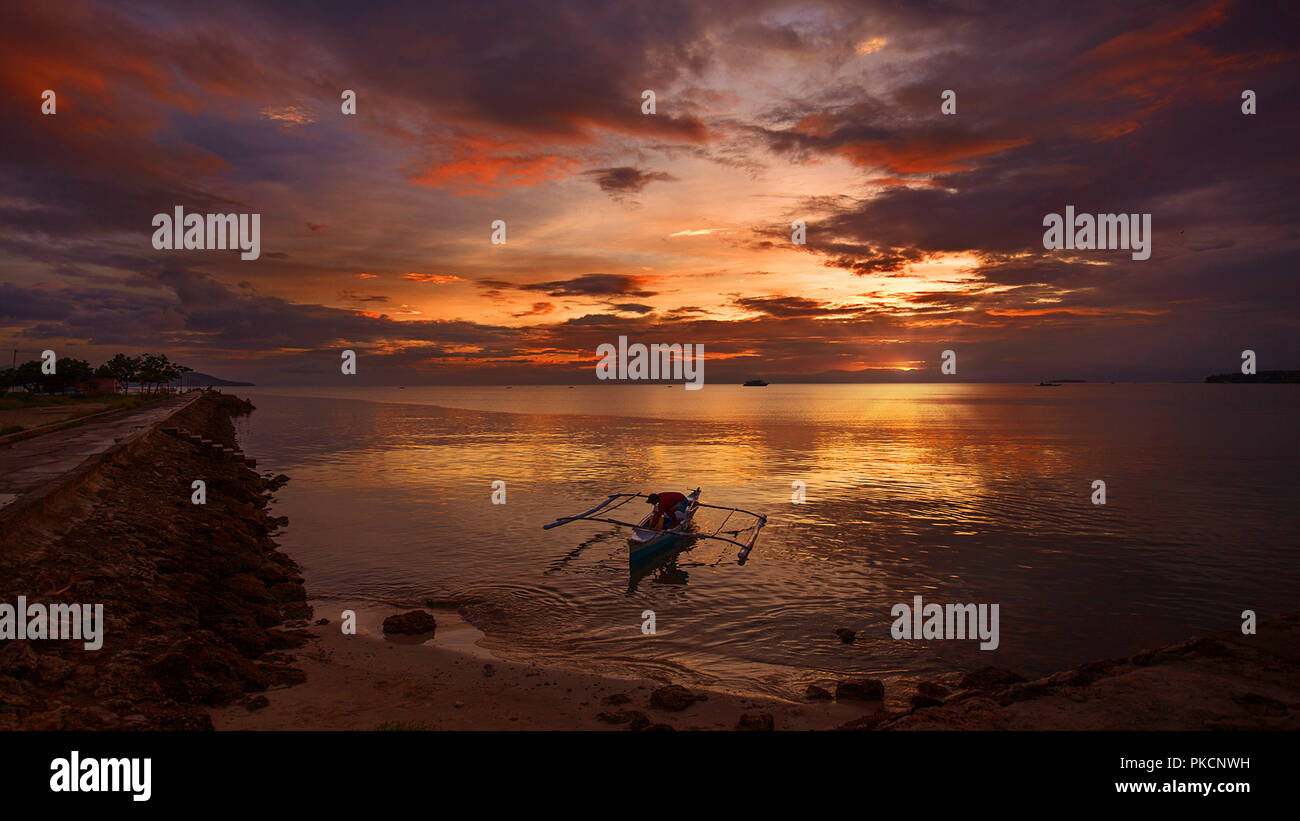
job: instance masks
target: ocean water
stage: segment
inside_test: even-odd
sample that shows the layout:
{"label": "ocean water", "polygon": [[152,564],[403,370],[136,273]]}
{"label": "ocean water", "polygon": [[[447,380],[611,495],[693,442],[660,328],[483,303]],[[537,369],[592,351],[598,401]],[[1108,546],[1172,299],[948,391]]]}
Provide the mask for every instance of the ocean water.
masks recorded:
{"label": "ocean water", "polygon": [[[493,651],[504,657],[620,674],[636,674],[790,697],[808,684],[865,675],[885,678],[895,694],[906,684],[991,664],[1035,675],[1237,626],[1245,608],[1266,616],[1297,607],[1300,518],[1300,386],[1169,384],[1072,384],[1054,388],[989,384],[707,386],[699,392],[664,386],[602,384],[573,387],[246,388],[258,410],[240,423],[240,439],[262,470],[284,471],[293,481],[279,493],[275,512],[291,519],[280,543],[303,566],[311,596],[414,605],[428,598],[461,600]],[[689,491],[699,486],[704,502],[764,512],[769,519],[747,564],[739,565],[732,545],[704,540],[640,579],[629,577],[625,528],[583,521],[543,531],[556,516],[584,511],[613,492]],[[999,648],[983,652],[974,641],[893,640],[891,607],[919,595],[927,602],[999,604]],[[493,481],[506,482],[506,505],[492,505]],[[1106,505],[1091,503],[1097,479],[1106,482]],[[840,626],[859,631],[851,646],[834,638]],[[654,611],[656,634],[641,632],[646,610]],[[804,483],[806,503],[792,503],[794,482]],[[710,530],[721,518],[708,510],[697,521]],[[637,502],[623,509],[638,519],[648,506]]]}

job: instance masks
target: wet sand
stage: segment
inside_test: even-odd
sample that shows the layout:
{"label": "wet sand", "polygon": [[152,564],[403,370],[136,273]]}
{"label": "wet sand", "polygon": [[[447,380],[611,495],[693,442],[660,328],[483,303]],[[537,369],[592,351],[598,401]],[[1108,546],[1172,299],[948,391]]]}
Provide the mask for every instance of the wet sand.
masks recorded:
{"label": "wet sand", "polygon": [[[679,730],[734,730],[741,715],[771,714],[775,730],[829,729],[873,711],[877,705],[822,702],[804,704],[693,688],[690,692],[707,697],[678,712],[653,707],[650,694],[664,683],[632,680],[502,661],[474,642],[483,635],[452,611],[430,610],[439,624],[432,638],[384,637],[379,629],[383,618],[399,610],[344,602],[312,602],[317,618],[328,618],[331,623],[307,628],[314,638],[306,647],[287,653],[307,676],[306,684],[266,691],[268,705],[252,712],[239,704],[211,711],[213,726],[220,730],[371,730],[385,728],[467,730],[629,730],[635,721],[616,723],[600,719],[639,712],[652,724],[666,725]],[[338,612],[351,608],[357,611],[358,634],[342,635]]]}

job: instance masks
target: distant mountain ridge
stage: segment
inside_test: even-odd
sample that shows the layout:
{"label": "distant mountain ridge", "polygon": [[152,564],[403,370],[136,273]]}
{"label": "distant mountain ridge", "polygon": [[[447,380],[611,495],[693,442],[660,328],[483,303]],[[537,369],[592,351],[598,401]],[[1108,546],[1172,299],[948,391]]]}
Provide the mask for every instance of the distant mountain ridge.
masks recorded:
{"label": "distant mountain ridge", "polygon": [[229,387],[238,386],[254,386],[256,383],[226,380],[203,373],[195,372],[190,372],[165,384],[170,387],[189,386]]}
{"label": "distant mountain ridge", "polygon": [[1230,373],[1207,376],[1205,382],[1214,383],[1300,383],[1300,370],[1268,370],[1253,374]]}

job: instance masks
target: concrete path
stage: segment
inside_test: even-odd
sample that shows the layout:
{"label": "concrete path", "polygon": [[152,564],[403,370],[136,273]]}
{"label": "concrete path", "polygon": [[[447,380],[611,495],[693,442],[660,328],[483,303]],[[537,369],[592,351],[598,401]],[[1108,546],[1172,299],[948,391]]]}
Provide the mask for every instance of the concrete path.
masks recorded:
{"label": "concrete path", "polygon": [[69,472],[91,457],[107,450],[117,442],[136,432],[161,422],[194,397],[187,395],[145,408],[88,421],[84,424],[19,441],[0,449],[0,510],[25,495],[40,488]]}

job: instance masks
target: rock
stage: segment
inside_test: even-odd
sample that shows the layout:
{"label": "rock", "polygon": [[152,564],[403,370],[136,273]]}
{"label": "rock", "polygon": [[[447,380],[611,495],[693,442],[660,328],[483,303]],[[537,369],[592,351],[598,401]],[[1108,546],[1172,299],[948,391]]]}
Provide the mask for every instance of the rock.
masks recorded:
{"label": "rock", "polygon": [[917,684],[917,695],[940,700],[948,697],[952,693],[949,689],[943,685],[934,682],[922,681]]}
{"label": "rock", "polygon": [[985,689],[1027,681],[1024,677],[1011,671],[988,666],[967,674],[962,680],[960,684],[961,689]]}
{"label": "rock", "polygon": [[416,610],[387,617],[382,624],[382,629],[385,634],[420,635],[436,631],[436,619],[426,611]]}
{"label": "rock", "polygon": [[842,682],[837,685],[835,695],[837,701],[853,700],[858,701],[882,701],[884,697],[884,683],[878,679],[865,679],[857,682]]}
{"label": "rock", "polygon": [[301,583],[290,581],[285,581],[274,584],[267,589],[272,598],[279,602],[292,602],[305,600],[305,590]]}
{"label": "rock", "polygon": [[1048,678],[1048,683],[1055,686],[1072,687],[1085,687],[1095,682],[1099,676],[1096,672],[1083,667],[1061,672],[1054,674]]}
{"label": "rock", "polygon": [[222,581],[223,586],[234,594],[250,600],[258,601],[266,599],[268,592],[265,584],[255,576],[245,573],[240,573],[228,577]]}
{"label": "rock", "polygon": [[74,669],[74,664],[52,653],[46,653],[40,656],[34,678],[39,681],[46,684],[56,684],[67,678]]}
{"label": "rock", "polygon": [[490,663],[485,663],[483,667],[483,677],[492,677],[495,673],[495,667]]}
{"label": "rock", "polygon": [[1233,701],[1254,713],[1261,713],[1273,716],[1283,716],[1288,714],[1289,708],[1286,702],[1255,692],[1248,692],[1231,697]]}
{"label": "rock", "polygon": [[27,641],[13,641],[0,648],[0,672],[22,679],[38,666],[38,658]]}
{"label": "rock", "polygon": [[668,711],[679,711],[687,709],[694,704],[697,698],[691,691],[679,685],[670,685],[653,690],[649,701],[653,707]]}
{"label": "rock", "polygon": [[245,697],[240,703],[247,710],[251,712],[269,707],[269,700],[266,696],[258,694]]}
{"label": "rock", "polygon": [[311,634],[302,629],[286,630],[270,629],[264,632],[268,640],[268,647],[276,650],[295,649],[304,645],[312,638]]}
{"label": "rock", "polygon": [[295,618],[310,619],[313,614],[312,608],[304,601],[293,601],[282,604],[281,611],[284,618]]}
{"label": "rock", "polygon": [[314,623],[318,626],[324,626],[329,624],[330,620],[327,618],[320,618]]}
{"label": "rock", "polygon": [[657,731],[675,731],[675,728],[665,723],[655,723],[640,729],[644,732]]}
{"label": "rock", "polygon": [[620,705],[630,703],[631,697],[624,693],[616,693],[602,699],[602,703],[608,705]]}
{"label": "rock", "polygon": [[821,687],[814,685],[810,685],[805,689],[804,698],[811,700],[830,700],[833,696],[829,691]]}
{"label": "rock", "polygon": [[597,714],[596,718],[603,722],[611,724],[624,724],[640,720],[645,722],[648,726],[649,722],[647,717],[639,711],[618,710],[620,711],[604,711]]}
{"label": "rock", "polygon": [[867,716],[849,721],[836,727],[835,730],[848,731],[857,731],[872,730],[895,716],[887,711],[881,710]]}
{"label": "rock", "polygon": [[156,679],[171,682],[190,677],[192,671],[190,660],[184,655],[177,652],[169,652],[149,665],[147,669]]}
{"label": "rock", "polygon": [[835,630],[835,634],[843,643],[848,644],[853,642],[856,636],[856,632],[846,628],[840,628]]}
{"label": "rock", "polygon": [[266,480],[266,486],[268,490],[274,492],[289,483],[290,479],[291,478],[282,473]]}
{"label": "rock", "polygon": [[631,711],[632,717],[627,729],[634,731],[639,731],[647,729],[654,726],[648,717],[638,711]]}
{"label": "rock", "polygon": [[917,694],[911,697],[910,702],[913,709],[920,709],[930,707],[942,706],[943,702],[939,699],[933,697]]}
{"label": "rock", "polygon": [[737,730],[774,731],[774,717],[768,713],[762,714],[742,714],[739,719],[735,728]]}

